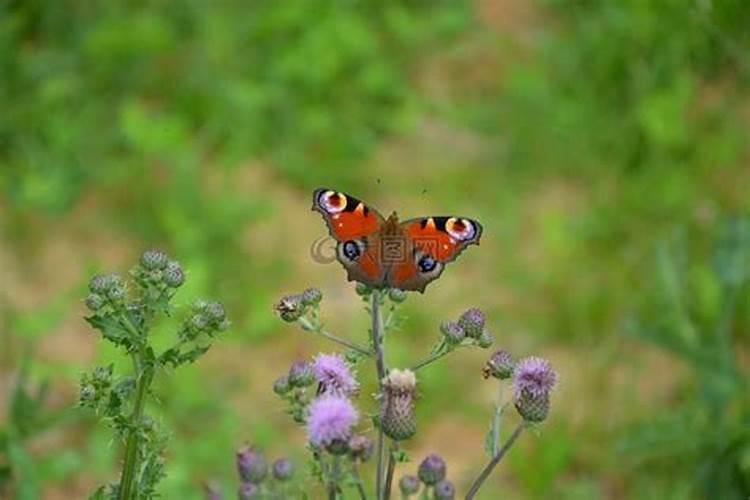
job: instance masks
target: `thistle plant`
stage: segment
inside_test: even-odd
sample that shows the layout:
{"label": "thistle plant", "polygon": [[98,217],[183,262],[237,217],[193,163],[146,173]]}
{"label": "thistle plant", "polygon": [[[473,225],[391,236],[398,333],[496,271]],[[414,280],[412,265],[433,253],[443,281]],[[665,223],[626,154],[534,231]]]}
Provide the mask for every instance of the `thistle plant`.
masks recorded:
{"label": "thistle plant", "polygon": [[165,476],[164,457],[168,435],[151,415],[146,414],[148,401],[154,399],[151,388],[155,378],[196,360],[208,351],[216,335],[230,327],[223,305],[215,301],[197,300],[176,328],[170,347],[159,352],[155,349],[151,332],[159,316],[172,316],[175,309],[172,301],[178,289],[185,282],[185,273],[180,264],[158,249],[145,252],[130,273],[128,281],[116,273],[93,276],[89,284],[90,293],[84,302],[92,314],[84,319],[101,334],[103,339],[117,347],[131,362],[131,370],[116,370],[114,364],[99,366],[81,376],[80,405],[93,411],[107,423],[123,446],[122,470],[118,482],[97,489],[92,498],[126,500],[151,498],[157,495],[156,485]]}
{"label": "thistle plant", "polygon": [[[322,293],[314,288],[281,298],[275,308],[282,321],[298,324],[303,331],[326,338],[344,348],[343,353],[322,353],[309,360],[295,360],[288,371],[276,379],[272,388],[286,404],[288,414],[304,428],[311,457],[311,474],[325,488],[329,499],[345,498],[347,489],[354,490],[361,499],[368,498],[361,469],[372,455],[375,472],[375,500],[389,499],[396,488],[404,499],[421,492],[422,498],[453,499],[457,493],[454,484],[447,478],[445,461],[437,454],[430,455],[421,462],[415,474],[402,476],[394,488],[396,464],[410,460],[404,449],[419,429],[415,411],[419,399],[418,382],[420,373],[449,354],[468,347],[489,348],[495,339],[487,328],[485,315],[477,308],[469,308],[457,318],[441,323],[431,350],[409,368],[390,367],[387,361],[386,341],[399,324],[398,308],[408,297],[402,290],[374,290],[358,283],[355,290],[365,303],[365,309],[372,319],[367,339],[352,340],[338,336],[326,329],[321,318]],[[557,377],[547,361],[531,357],[516,364],[507,352],[499,351],[491,356],[484,370],[485,378],[496,378],[502,383],[512,378],[514,390],[510,401],[500,403],[493,416],[490,461],[474,482],[467,498],[472,498],[501,459],[526,427],[543,421],[549,413],[550,394]],[[524,421],[501,447],[500,422],[505,407],[512,403]],[[377,393],[371,400],[360,394],[359,375],[368,371],[368,366],[378,381]],[[367,435],[369,421],[372,425],[373,437]]]}

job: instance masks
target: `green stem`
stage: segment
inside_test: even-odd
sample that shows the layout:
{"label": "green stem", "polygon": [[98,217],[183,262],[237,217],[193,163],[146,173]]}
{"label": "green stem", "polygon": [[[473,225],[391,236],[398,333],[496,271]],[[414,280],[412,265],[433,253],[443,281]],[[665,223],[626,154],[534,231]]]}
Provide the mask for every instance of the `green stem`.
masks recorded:
{"label": "green stem", "polygon": [[[380,307],[380,291],[375,289],[372,293],[371,311],[372,317],[372,341],[375,358],[378,381],[379,392],[382,396],[382,385],[386,372],[385,363],[383,331],[383,319]],[[385,463],[384,456],[384,443],[385,439],[381,422],[378,432],[377,455],[376,486],[376,500],[383,500],[383,471]],[[381,396],[381,407],[384,402]]]}
{"label": "green stem", "polygon": [[340,344],[366,356],[371,356],[371,351],[355,343],[339,337],[322,329],[321,325],[313,324],[308,318],[303,316],[298,321],[303,329],[319,335],[332,341]]}
{"label": "green stem", "polygon": [[511,447],[526,427],[526,422],[522,422],[515,430],[503,447],[500,450],[490,461],[485,467],[475,481],[466,496],[466,500],[472,500],[479,490],[483,483],[487,478],[495,467]]}
{"label": "green stem", "polygon": [[[137,376],[136,393],[133,411],[129,421],[130,426],[128,438],[126,444],[124,465],[119,488],[118,500],[130,500],[135,497],[133,486],[136,470],[137,472],[139,457],[139,438],[140,426],[148,390],[151,380],[150,374],[143,370]],[[140,359],[140,354],[133,354],[134,363],[139,369],[142,363]]]}
{"label": "green stem", "polygon": [[361,500],[367,500],[367,496],[365,491],[363,482],[360,476],[356,462],[352,467],[352,475],[355,479],[357,490]]}
{"label": "green stem", "polygon": [[445,343],[441,342],[438,348],[434,352],[424,359],[419,362],[411,368],[412,371],[416,371],[440,359],[450,353],[453,349],[446,348]]}
{"label": "green stem", "polygon": [[338,491],[339,489],[338,485],[340,478],[340,462],[341,458],[339,455],[335,455],[333,459],[332,471],[329,479],[329,483],[328,494],[329,500],[336,500]]}
{"label": "green stem", "polygon": [[387,500],[390,498],[396,462],[395,458],[395,454],[398,450],[398,446],[399,446],[397,441],[392,441],[391,449],[389,455],[386,478],[385,485],[385,491],[384,496]]}
{"label": "green stem", "polygon": [[503,384],[501,380],[497,383],[499,387],[498,392],[498,399],[493,419],[492,430],[492,444],[493,442],[492,453],[493,457],[497,455],[500,449],[500,427],[502,414],[504,410],[503,395]]}

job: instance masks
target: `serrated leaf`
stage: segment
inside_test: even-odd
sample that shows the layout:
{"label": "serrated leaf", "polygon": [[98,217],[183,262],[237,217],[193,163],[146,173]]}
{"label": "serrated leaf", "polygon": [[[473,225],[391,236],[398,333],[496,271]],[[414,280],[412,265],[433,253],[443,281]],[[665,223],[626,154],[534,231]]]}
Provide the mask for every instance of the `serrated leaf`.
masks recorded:
{"label": "serrated leaf", "polygon": [[94,315],[84,318],[92,327],[100,331],[104,337],[106,339],[118,345],[130,345],[131,343],[129,339],[130,333],[127,329],[122,326],[117,319],[112,316],[107,316],[103,317]]}

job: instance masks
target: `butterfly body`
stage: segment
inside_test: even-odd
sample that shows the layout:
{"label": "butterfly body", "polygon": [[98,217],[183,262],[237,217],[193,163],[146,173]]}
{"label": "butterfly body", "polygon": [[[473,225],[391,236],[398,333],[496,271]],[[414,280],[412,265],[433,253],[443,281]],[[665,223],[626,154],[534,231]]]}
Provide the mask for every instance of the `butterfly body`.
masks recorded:
{"label": "butterfly body", "polygon": [[373,288],[395,288],[423,292],[427,284],[439,277],[447,263],[455,259],[466,246],[479,243],[482,227],[477,221],[456,216],[422,217],[400,222],[395,212],[386,218],[354,197],[328,189],[322,188],[314,191],[312,209],[321,213],[326,221],[331,235],[337,242],[337,258],[347,271],[349,281],[361,282]]}

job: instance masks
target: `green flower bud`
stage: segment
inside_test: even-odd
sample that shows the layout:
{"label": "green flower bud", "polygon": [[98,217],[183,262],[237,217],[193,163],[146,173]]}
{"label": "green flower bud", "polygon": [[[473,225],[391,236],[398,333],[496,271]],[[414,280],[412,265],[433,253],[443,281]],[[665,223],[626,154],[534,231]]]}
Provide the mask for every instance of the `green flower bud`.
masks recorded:
{"label": "green flower bud", "polygon": [[302,293],[301,300],[302,304],[306,306],[312,306],[317,304],[321,301],[323,297],[322,293],[319,289],[315,288],[308,288]]}
{"label": "green flower bud", "polygon": [[226,313],[224,307],[221,303],[217,302],[209,302],[205,308],[205,313],[213,322],[218,323],[222,322],[226,317]]}
{"label": "green flower bud", "polygon": [[172,288],[177,288],[183,284],[185,280],[185,276],[181,266],[178,262],[174,261],[169,261],[163,271],[163,280],[166,285]]}
{"label": "green flower bud", "polygon": [[477,340],[477,344],[482,348],[490,348],[493,344],[495,339],[493,334],[487,330],[484,330],[480,336]]}
{"label": "green flower bud", "polygon": [[409,370],[393,369],[383,380],[383,395],[384,399],[381,409],[380,420],[383,431],[388,437],[398,441],[407,439],[413,436],[416,432],[415,402],[416,394],[416,379],[414,373]]}
{"label": "green flower bud", "polygon": [[401,492],[404,496],[408,497],[415,494],[419,491],[420,485],[420,481],[416,476],[412,475],[403,476],[399,482],[399,488]]}
{"label": "green flower bud", "polygon": [[90,293],[85,300],[87,308],[94,312],[98,311],[105,303],[105,299],[100,295],[95,293]]}
{"label": "green flower bud", "polygon": [[461,343],[465,338],[465,334],[464,329],[460,327],[458,323],[450,321],[446,321],[441,324],[440,329],[449,345],[457,345]]}
{"label": "green flower bud", "polygon": [[389,290],[389,297],[392,302],[397,303],[401,303],[406,300],[408,295],[407,292],[399,289],[393,288]]}
{"label": "green flower bud", "polygon": [[547,418],[550,406],[549,392],[542,392],[535,395],[529,391],[521,391],[519,395],[515,399],[515,406],[520,416],[525,420],[531,422],[542,422]]}
{"label": "green flower bud", "polygon": [[355,288],[356,294],[363,297],[368,296],[372,293],[372,289],[368,286],[360,282],[357,282]]}
{"label": "green flower bud", "polygon": [[146,269],[151,270],[158,270],[162,269],[167,265],[168,259],[167,254],[162,251],[158,250],[148,250],[142,254],[140,261],[141,265]]}
{"label": "green flower bud", "polygon": [[276,394],[281,396],[287,394],[291,390],[291,386],[288,376],[284,375],[276,379],[273,384],[273,389]]}

